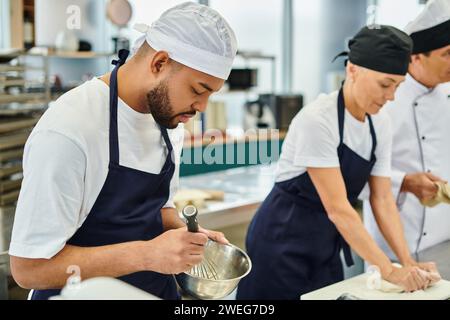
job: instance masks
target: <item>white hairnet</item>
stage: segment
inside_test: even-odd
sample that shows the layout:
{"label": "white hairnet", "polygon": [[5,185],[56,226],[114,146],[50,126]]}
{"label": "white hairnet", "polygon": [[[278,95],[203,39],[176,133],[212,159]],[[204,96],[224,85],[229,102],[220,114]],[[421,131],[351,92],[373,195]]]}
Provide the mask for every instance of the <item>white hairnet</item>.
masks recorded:
{"label": "white hairnet", "polygon": [[135,29],[145,34],[137,40],[133,47],[133,54],[140,48],[145,40],[154,50],[161,51],[167,51],[170,58],[182,64],[194,69],[225,80],[228,79],[237,50],[237,43],[235,35],[232,29],[222,16],[217,12],[209,7],[191,2],[186,2],[169,9],[164,12],[159,19],[150,26],[143,24],[136,25]]}

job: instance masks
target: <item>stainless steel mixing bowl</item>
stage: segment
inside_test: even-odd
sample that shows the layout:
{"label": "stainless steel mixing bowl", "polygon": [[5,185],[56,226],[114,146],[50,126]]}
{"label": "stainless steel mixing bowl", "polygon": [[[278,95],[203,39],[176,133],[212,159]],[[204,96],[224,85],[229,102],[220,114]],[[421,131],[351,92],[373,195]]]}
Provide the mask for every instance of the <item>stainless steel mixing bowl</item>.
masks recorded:
{"label": "stainless steel mixing bowl", "polygon": [[248,275],[252,267],[251,261],[247,254],[239,248],[233,245],[225,245],[209,240],[206,245],[202,264],[206,262],[214,267],[215,275],[213,280],[206,277],[198,276],[199,272],[195,272],[191,271],[186,273],[182,273],[175,276],[177,282],[181,289],[187,294],[195,298],[204,300],[213,299],[221,299],[232,293],[241,279]]}

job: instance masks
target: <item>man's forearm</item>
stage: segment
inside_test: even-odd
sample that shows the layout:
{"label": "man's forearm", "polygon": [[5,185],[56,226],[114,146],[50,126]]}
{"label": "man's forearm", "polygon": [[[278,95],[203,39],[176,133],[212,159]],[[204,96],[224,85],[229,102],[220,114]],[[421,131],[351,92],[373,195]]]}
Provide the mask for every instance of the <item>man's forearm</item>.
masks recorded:
{"label": "man's forearm", "polygon": [[65,285],[67,280],[72,274],[66,273],[71,265],[80,270],[80,275],[83,281],[89,278],[102,276],[115,278],[129,274],[145,270],[147,266],[145,266],[142,252],[145,252],[144,247],[144,242],[135,241],[126,243],[96,247],[79,247],[67,245],[55,256],[49,260],[45,259],[28,259],[15,257],[11,257],[11,266],[13,275],[17,282],[23,287],[30,289],[60,289]]}
{"label": "man's forearm", "polygon": [[167,231],[173,229],[177,229],[186,226],[185,222],[180,218],[177,210],[173,208],[163,208],[161,211],[163,227],[165,231]]}

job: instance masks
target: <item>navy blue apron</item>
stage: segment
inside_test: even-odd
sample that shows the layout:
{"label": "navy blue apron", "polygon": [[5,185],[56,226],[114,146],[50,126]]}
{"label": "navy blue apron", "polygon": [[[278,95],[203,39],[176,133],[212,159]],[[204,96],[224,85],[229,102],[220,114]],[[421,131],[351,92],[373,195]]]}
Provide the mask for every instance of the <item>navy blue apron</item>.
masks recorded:
{"label": "navy blue apron", "polygon": [[[172,158],[173,149],[166,128],[160,127],[162,136],[168,149],[168,153],[160,174],[153,174],[122,166],[119,163],[119,148],[117,118],[118,96],[117,74],[118,70],[125,62],[129,52],[125,50],[121,50],[118,61],[112,61],[116,66],[111,75],[110,82],[110,120],[109,139],[110,159],[107,178],[93,207],[82,225],[67,243],[74,246],[85,247],[91,247],[109,245],[133,241],[144,241],[153,239],[163,233],[161,210],[168,200],[170,184],[175,168]],[[118,278],[133,286],[164,299],[180,299],[173,276],[150,272],[139,272]],[[59,294],[61,290],[35,290],[32,296],[33,300],[42,300]]]}
{"label": "navy blue apron", "polygon": [[[343,280],[343,271],[340,254],[342,248],[347,266],[354,265],[350,248],[329,218],[309,175],[307,172],[299,176],[276,184],[255,215],[249,227],[246,242],[247,251],[253,263],[253,268],[250,274],[240,282],[236,299],[289,299],[298,300],[302,294],[312,291]],[[342,88],[337,99],[340,142],[337,150],[342,174],[344,179],[349,201],[352,205],[356,204],[357,198],[367,182],[376,160],[375,153],[377,142],[374,127],[370,115],[368,117],[372,139],[371,161],[362,158],[343,143],[345,107]]]}

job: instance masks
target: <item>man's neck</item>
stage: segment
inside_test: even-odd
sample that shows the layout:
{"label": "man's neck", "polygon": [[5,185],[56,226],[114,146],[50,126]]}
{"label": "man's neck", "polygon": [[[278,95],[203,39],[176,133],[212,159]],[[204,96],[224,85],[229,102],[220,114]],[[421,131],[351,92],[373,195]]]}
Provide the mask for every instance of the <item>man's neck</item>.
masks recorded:
{"label": "man's neck", "polygon": [[[118,92],[118,96],[131,108],[140,113],[149,113],[145,103],[146,99],[145,95],[143,96],[139,91],[139,86],[136,82],[135,78],[129,76],[132,74],[131,69],[129,65],[126,64],[119,68],[117,76]],[[110,84],[110,79],[111,73],[103,75],[100,79],[105,82],[109,86]]]}
{"label": "man's neck", "polygon": [[419,83],[429,89],[433,89],[436,85],[437,84],[432,83],[425,78],[417,69],[411,66],[410,67],[408,71],[408,72],[411,77]]}

